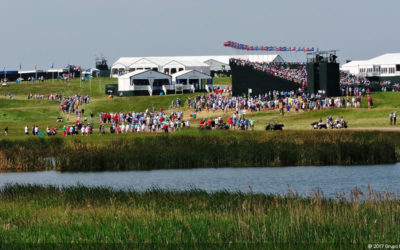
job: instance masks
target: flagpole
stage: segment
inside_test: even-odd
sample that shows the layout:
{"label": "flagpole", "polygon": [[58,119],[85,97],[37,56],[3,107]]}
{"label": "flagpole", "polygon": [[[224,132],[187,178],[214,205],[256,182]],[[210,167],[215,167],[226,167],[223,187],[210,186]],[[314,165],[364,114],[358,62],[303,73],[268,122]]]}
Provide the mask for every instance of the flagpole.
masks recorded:
{"label": "flagpole", "polygon": [[68,78],[67,76],[68,85],[70,85],[70,69],[71,67],[68,63]]}
{"label": "flagpole", "polygon": [[54,84],[54,64],[53,62],[51,66],[52,70],[52,84]]}
{"label": "flagpole", "polygon": [[99,78],[98,76],[99,80],[99,95],[101,92],[101,79],[100,74],[98,74]]}

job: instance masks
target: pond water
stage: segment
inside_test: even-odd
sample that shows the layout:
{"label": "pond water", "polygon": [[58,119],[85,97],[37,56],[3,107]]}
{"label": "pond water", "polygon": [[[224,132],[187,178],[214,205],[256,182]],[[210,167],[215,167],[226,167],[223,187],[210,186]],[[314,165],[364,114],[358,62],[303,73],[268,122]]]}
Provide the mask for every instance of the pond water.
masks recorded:
{"label": "pond water", "polygon": [[356,187],[366,191],[368,183],[376,191],[381,191],[389,190],[396,193],[400,192],[400,187],[398,183],[400,179],[400,163],[391,165],[356,166],[282,167],[230,168],[220,168],[173,170],[133,171],[73,173],[69,172],[65,173],[54,171],[8,173],[0,173],[0,188],[9,183],[66,186],[81,185],[93,187],[99,186],[117,189],[143,191],[153,188],[173,190],[187,190],[196,188],[210,192],[225,190],[232,192],[238,191],[247,192],[251,190],[255,192],[284,194],[288,192],[288,188],[304,196],[318,189],[322,190],[325,197],[335,198],[337,193],[348,193]]}

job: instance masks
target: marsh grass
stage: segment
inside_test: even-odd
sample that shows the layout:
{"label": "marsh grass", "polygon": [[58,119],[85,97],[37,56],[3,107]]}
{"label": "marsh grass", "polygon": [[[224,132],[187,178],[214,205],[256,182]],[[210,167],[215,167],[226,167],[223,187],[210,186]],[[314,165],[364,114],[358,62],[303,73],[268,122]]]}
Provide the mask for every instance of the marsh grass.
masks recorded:
{"label": "marsh grass", "polygon": [[[67,140],[62,138],[30,138],[23,140],[0,140],[0,170],[40,170],[52,167],[63,171],[135,170],[219,167],[274,166],[318,165],[349,165],[394,163],[398,159],[399,133],[391,132],[331,131],[327,132],[313,131],[292,131],[290,132],[264,133],[234,133],[230,132],[217,134],[205,133],[201,135],[179,134],[158,134],[122,137],[83,138],[79,137],[72,137]],[[48,157],[54,157],[54,166],[49,164]]]}
{"label": "marsh grass", "polygon": [[400,203],[397,197],[388,192],[384,194],[374,192],[369,188],[365,194],[356,189],[350,191],[349,198],[325,199],[319,189],[308,197],[302,198],[290,189],[286,195],[268,195],[253,193],[229,193],[225,191],[210,193],[198,190],[179,192],[164,191],[155,189],[141,193],[133,191],[118,191],[102,188],[88,188],[81,186],[64,188],[27,185],[9,185],[0,190],[0,242],[5,243],[106,243],[213,244],[253,244],[257,243],[299,245],[321,244],[348,245],[382,242],[394,244],[399,242]]}

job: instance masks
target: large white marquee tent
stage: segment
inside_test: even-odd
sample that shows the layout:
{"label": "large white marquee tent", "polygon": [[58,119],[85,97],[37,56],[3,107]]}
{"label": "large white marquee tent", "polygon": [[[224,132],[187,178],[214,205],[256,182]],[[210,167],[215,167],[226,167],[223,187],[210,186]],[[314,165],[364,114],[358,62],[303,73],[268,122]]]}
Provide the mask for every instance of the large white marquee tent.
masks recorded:
{"label": "large white marquee tent", "polygon": [[400,53],[389,53],[391,54],[386,54],[373,58],[369,60],[364,60],[352,61],[342,65],[341,67],[341,71],[347,72],[351,74],[355,75],[359,77],[400,77]]}
{"label": "large white marquee tent", "polygon": [[238,58],[255,62],[285,62],[280,55],[273,55],[263,54],[261,55],[247,55],[203,56],[187,56],[165,57],[121,57],[111,66],[111,77],[118,77],[121,75],[139,70],[152,70],[168,74],[174,74],[181,71],[190,70],[195,70],[210,75],[211,71],[230,71],[229,62],[229,58]]}

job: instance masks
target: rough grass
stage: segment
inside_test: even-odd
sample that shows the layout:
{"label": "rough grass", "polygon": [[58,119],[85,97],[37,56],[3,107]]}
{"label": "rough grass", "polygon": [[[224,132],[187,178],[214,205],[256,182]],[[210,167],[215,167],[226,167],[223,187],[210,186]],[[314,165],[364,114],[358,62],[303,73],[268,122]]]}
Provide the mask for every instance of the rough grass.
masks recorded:
{"label": "rough grass", "polygon": [[321,192],[317,191],[308,198],[301,198],[289,190],[287,195],[272,195],[219,192],[211,194],[196,190],[181,192],[150,190],[144,193],[116,191],[100,188],[71,187],[67,188],[11,185],[0,191],[0,240],[3,244],[32,243],[57,243],[61,244],[72,243],[114,243],[163,244],[204,244],[212,244],[217,247],[228,246],[250,247],[254,244],[266,244],[262,247],[306,248],[311,245],[320,246],[341,246],[345,248],[357,246],[364,248],[370,243],[398,244],[400,238],[398,233],[400,220],[400,201],[389,192],[383,195],[374,193],[371,189],[366,195],[355,189],[351,191],[349,201],[342,198],[335,200],[324,199]]}
{"label": "rough grass", "polygon": [[90,81],[86,82],[82,81],[82,83],[79,78],[73,79],[69,82],[65,82],[61,80],[54,79],[54,83],[51,79],[47,80],[43,83],[39,83],[23,82],[19,84],[13,83],[9,83],[10,86],[1,88],[1,93],[7,92],[7,94],[11,92],[18,97],[22,97],[26,98],[29,93],[34,94],[42,94],[46,95],[50,93],[60,93],[68,96],[77,94],[84,95],[88,94],[92,96],[101,96],[105,95],[105,84],[117,84],[119,80],[112,78],[100,77],[98,78],[94,78]]}
{"label": "rough grass", "polygon": [[359,131],[292,131],[272,133],[254,132],[255,133],[237,132],[237,133],[222,131],[215,134],[211,132],[202,133],[190,131],[172,135],[158,134],[130,135],[117,137],[111,136],[78,137],[60,138],[38,138],[7,140],[0,141],[0,170],[40,170],[52,167],[47,159],[52,156],[55,160],[55,168],[62,171],[138,170],[217,167],[276,166],[317,165],[353,165],[394,163],[399,157],[399,150],[400,133],[393,132]]}
{"label": "rough grass", "polygon": [[226,77],[222,76],[220,77],[214,77],[213,80],[213,84],[218,85],[232,85],[232,78],[230,77]]}

